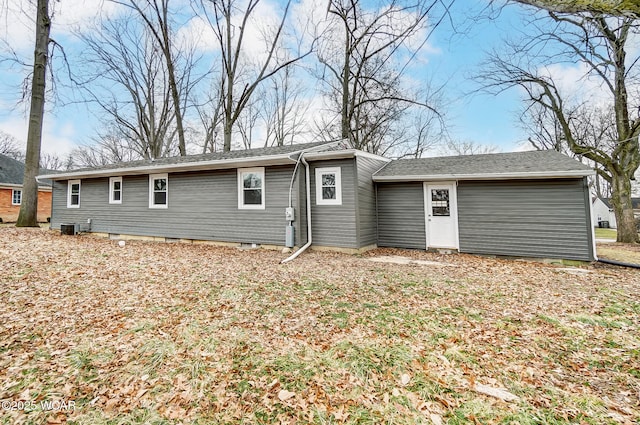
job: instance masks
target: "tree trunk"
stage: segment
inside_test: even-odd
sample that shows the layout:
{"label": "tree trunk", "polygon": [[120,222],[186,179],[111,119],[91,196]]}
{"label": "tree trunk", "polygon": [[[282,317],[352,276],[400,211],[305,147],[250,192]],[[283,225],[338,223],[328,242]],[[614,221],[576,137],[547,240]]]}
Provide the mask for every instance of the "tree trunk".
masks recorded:
{"label": "tree trunk", "polygon": [[166,61],[170,88],[175,114],[178,137],[179,142],[178,145],[180,156],[187,156],[183,122],[183,116],[182,105],[178,88],[178,84],[175,75],[175,68],[173,58],[171,52],[171,44],[169,36],[169,25],[167,21],[167,6],[166,3],[163,7],[164,19],[161,25],[163,40],[162,44]]}
{"label": "tree trunk", "polygon": [[223,152],[230,152],[231,150],[232,126],[233,125],[230,119],[228,118],[227,118],[224,123],[224,139]]}
{"label": "tree trunk", "polygon": [[614,173],[612,180],[612,196],[611,200],[613,205],[617,224],[617,242],[630,243],[636,243],[640,242],[637,229],[636,229],[631,198],[631,184],[630,179]]}
{"label": "tree trunk", "polygon": [[[348,107],[350,99],[349,85],[351,52],[350,33],[347,21],[345,19],[345,39],[344,62],[342,73],[342,96],[341,103],[342,101],[341,110],[341,136],[343,140],[348,140],[352,143],[351,131],[350,112]],[[351,147],[357,148],[355,145]]]}
{"label": "tree trunk", "polygon": [[22,193],[22,202],[16,227],[38,227],[37,219],[38,185],[36,179],[39,169],[43,120],[45,97],[46,73],[48,61],[48,47],[51,23],[48,11],[48,0],[38,0],[36,24],[36,39],[35,43],[31,98],[25,164],[25,170]]}

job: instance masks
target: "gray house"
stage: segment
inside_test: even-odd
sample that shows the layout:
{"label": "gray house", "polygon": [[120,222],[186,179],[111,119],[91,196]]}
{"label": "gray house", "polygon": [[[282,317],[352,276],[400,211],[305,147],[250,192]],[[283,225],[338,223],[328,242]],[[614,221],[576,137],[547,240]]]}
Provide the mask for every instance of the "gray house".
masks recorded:
{"label": "gray house", "polygon": [[544,151],[390,161],[386,158],[349,148],[339,143],[306,144],[132,162],[43,176],[54,181],[51,228],[57,229],[64,223],[79,224],[81,229],[114,237],[128,235],[158,237],[167,240],[197,240],[277,246],[300,246],[309,244],[315,248],[339,248],[354,252],[378,246],[421,249],[444,248],[463,252],[497,255],[592,260],[596,257],[586,176],[593,174],[591,169],[570,158],[553,151]]}

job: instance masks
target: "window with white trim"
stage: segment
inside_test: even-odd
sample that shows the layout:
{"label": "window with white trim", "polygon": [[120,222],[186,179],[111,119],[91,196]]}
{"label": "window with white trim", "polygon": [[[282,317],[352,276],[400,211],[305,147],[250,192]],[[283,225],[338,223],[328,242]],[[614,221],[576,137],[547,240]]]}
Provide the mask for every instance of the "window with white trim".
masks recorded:
{"label": "window with white trim", "polygon": [[12,192],[12,205],[21,205],[22,191],[18,189],[13,189]]}
{"label": "window with white trim", "polygon": [[153,174],[149,176],[149,208],[168,208],[168,174],[164,174]]}
{"label": "window with white trim", "polygon": [[68,180],[67,203],[67,208],[80,208],[80,203],[81,181],[79,180]]}
{"label": "window with white trim", "polygon": [[118,177],[111,177],[109,180],[109,204],[122,204],[122,177],[120,176]]}
{"label": "window with white trim", "polygon": [[316,182],[316,205],[342,205],[341,178],[341,167],[327,167],[325,168],[316,168],[315,172]]}
{"label": "window with white trim", "polygon": [[258,167],[254,168],[248,168],[238,169],[238,209],[265,209],[265,190],[264,183],[265,171],[264,167]]}

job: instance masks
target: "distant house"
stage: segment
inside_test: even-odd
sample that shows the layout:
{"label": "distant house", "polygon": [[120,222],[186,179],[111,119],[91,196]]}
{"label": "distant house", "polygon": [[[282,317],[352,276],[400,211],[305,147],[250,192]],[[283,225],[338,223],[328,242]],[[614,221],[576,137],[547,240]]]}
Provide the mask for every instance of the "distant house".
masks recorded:
{"label": "distant house", "polygon": [[604,227],[617,228],[617,224],[613,207],[611,204],[610,199],[598,197],[597,196],[593,198],[592,205],[592,210],[593,222],[595,226],[600,227]]}
{"label": "distant house", "polygon": [[145,236],[163,240],[202,240],[241,244],[330,248],[356,252],[375,247],[391,247],[425,249],[439,248],[479,254],[593,260],[595,256],[587,178],[593,171],[577,161],[554,151],[542,151],[404,160],[393,160],[346,147],[339,143],[313,143],[125,163],[40,176],[53,180],[52,228],[75,228],[117,238],[127,235]]}
{"label": "distant house", "polygon": [[[7,156],[0,154],[0,219],[4,222],[16,222],[22,201],[22,188],[25,164]],[[50,183],[40,183],[38,189],[38,207],[37,218],[39,222],[46,222],[51,216],[51,206],[52,188]]]}
{"label": "distant house", "polygon": [[[617,223],[612,203],[610,198],[594,197],[592,201],[592,213],[594,224],[595,226],[606,227],[616,228],[617,228]],[[631,198],[633,210],[635,217],[640,217],[640,198],[636,197]]]}

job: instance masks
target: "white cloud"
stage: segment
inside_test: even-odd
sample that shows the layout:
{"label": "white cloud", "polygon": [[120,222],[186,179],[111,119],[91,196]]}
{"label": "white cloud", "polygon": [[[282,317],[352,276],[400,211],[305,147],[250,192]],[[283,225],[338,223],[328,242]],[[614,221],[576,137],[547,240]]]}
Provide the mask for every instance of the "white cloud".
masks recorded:
{"label": "white cloud", "polygon": [[198,51],[205,53],[219,51],[219,46],[215,34],[209,23],[206,19],[199,17],[195,17],[189,21],[186,25],[180,28],[176,36],[178,46],[193,47]]}
{"label": "white cloud", "polygon": [[599,77],[588,75],[589,69],[587,64],[579,63],[574,65],[556,64],[545,66],[538,71],[543,76],[550,77],[565,99],[570,99],[578,101],[583,101],[587,100],[601,104],[610,103],[611,95]]}
{"label": "white cloud", "polygon": [[[45,114],[42,138],[41,152],[44,154],[54,154],[62,158],[69,154],[76,145],[74,138],[76,135],[76,131],[72,122],[67,121],[61,122],[57,119],[49,114]],[[16,138],[18,141],[21,149],[26,150],[26,144],[28,129],[28,118],[13,115],[0,120],[0,129]]]}
{"label": "white cloud", "polygon": [[55,33],[62,33],[66,34],[70,33],[75,29],[81,30],[91,25],[94,18],[101,16],[105,17],[114,16],[124,10],[124,6],[115,3],[110,1],[82,0],[66,0],[61,2],[52,2],[53,6],[53,20],[52,31]]}
{"label": "white cloud", "polygon": [[[68,36],[76,29],[82,29],[90,25],[97,16],[104,15],[110,16],[122,11],[124,7],[109,1],[83,0],[66,0],[62,2],[50,2],[50,13],[53,17],[51,29],[51,36],[55,39],[61,36]],[[6,8],[3,8],[0,14],[4,29],[0,32],[0,36],[11,48],[19,53],[28,54],[33,48],[35,36],[35,24],[36,10],[34,2],[19,1],[21,2],[8,1]]]}
{"label": "white cloud", "polygon": [[0,18],[4,29],[0,31],[0,36],[12,50],[19,52],[29,47],[33,48],[34,33],[33,28],[36,14],[36,10],[32,2],[16,2],[8,1],[5,8],[0,9]]}

